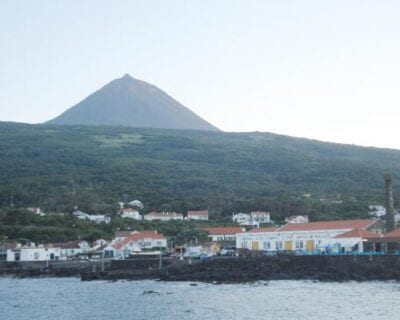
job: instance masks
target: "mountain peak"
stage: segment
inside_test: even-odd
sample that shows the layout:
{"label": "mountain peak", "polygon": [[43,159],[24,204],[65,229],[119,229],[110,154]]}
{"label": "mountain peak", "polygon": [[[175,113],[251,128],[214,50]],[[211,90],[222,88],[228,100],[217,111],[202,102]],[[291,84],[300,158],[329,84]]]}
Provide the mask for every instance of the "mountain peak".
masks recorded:
{"label": "mountain peak", "polygon": [[122,80],[135,80],[130,74],[126,73],[123,77],[119,78]]}
{"label": "mountain peak", "polygon": [[152,85],[143,81],[135,79],[127,73],[122,77],[111,82],[89,96],[79,103],[52,120],[47,122],[51,124],[68,125],[107,125],[174,129],[185,129],[215,131],[219,130],[171,97],[167,93]]}

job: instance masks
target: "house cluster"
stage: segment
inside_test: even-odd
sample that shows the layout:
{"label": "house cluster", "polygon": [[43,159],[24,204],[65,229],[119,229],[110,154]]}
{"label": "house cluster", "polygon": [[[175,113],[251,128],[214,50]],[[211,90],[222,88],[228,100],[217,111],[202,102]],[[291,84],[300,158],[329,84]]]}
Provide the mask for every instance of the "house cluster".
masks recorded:
{"label": "house cluster", "polygon": [[6,261],[48,261],[69,260],[74,257],[77,258],[83,254],[88,254],[97,250],[101,247],[102,244],[96,243],[91,247],[87,241],[71,241],[64,243],[40,244],[36,245],[35,243],[22,244],[18,243],[12,244],[7,244],[6,257]]}
{"label": "house cluster", "polygon": [[175,212],[151,212],[144,215],[140,214],[139,210],[131,207],[132,208],[123,208],[118,212],[122,218],[128,218],[136,220],[156,221],[154,220],[163,221],[189,220],[206,221],[209,219],[209,214],[207,210],[191,211],[187,212],[186,217],[184,214]]}
{"label": "house cluster", "polygon": [[113,239],[108,246],[104,248],[104,256],[107,258],[127,258],[130,256],[140,254],[159,254],[161,250],[167,249],[167,238],[160,234],[155,231],[118,231]]}
{"label": "house cluster", "polygon": [[302,222],[296,217],[290,217],[289,222],[281,226],[262,228],[253,228],[247,231],[242,227],[224,227],[202,228],[207,232],[210,241],[220,242],[234,242],[234,245],[237,250],[244,250],[270,252],[282,251],[304,253],[329,253],[370,252],[381,252],[394,247],[389,244],[395,241],[400,242],[400,229],[385,234],[385,222],[379,218],[369,219],[325,221],[309,222]]}
{"label": "house cluster", "polygon": [[126,258],[135,254],[158,254],[167,247],[167,240],[163,235],[153,231],[118,231],[115,236],[111,241],[102,240],[97,240],[91,245],[86,241],[72,241],[64,243],[38,244],[31,243],[24,245],[17,243],[14,244],[8,243],[6,249],[6,261],[61,261],[78,259],[79,260],[90,259],[113,258]]}
{"label": "house cluster", "polygon": [[73,216],[80,220],[86,220],[97,223],[105,223],[107,224],[111,222],[111,218],[109,216],[98,214],[89,214],[78,210],[73,212]]}
{"label": "house cluster", "polygon": [[[303,254],[329,254],[375,252],[386,252],[400,249],[400,228],[385,234],[385,222],[378,218],[368,219],[307,222],[301,223],[295,222],[267,228],[252,228],[247,230],[243,226],[229,227],[210,227],[202,228],[208,235],[208,241],[180,247],[181,256],[183,251],[189,256],[202,254],[211,255],[220,254],[225,251],[232,253],[243,251],[255,251],[267,253],[273,253],[282,251]],[[123,259],[138,255],[158,255],[169,247],[166,237],[154,230],[146,230],[142,231],[133,230],[129,231],[117,231],[112,241],[98,240],[91,245],[85,241],[75,241],[64,243],[57,243],[36,245],[32,243],[25,245],[8,243],[6,249],[6,261],[51,261],[81,259],[98,259],[102,258],[115,259]]]}
{"label": "house cluster", "polygon": [[271,223],[271,219],[270,214],[269,212],[259,211],[254,211],[250,213],[251,214],[241,212],[232,214],[232,221],[242,226],[250,227],[254,227],[258,228],[262,223]]}

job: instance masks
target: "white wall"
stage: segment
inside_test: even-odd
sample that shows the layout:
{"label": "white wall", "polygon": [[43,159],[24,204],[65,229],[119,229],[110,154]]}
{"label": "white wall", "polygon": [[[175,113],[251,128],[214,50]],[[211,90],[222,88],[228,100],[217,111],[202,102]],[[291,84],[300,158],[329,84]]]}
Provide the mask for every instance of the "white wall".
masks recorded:
{"label": "white wall", "polygon": [[[241,233],[236,235],[236,247],[246,249],[252,250],[252,243],[257,241],[259,250],[275,251],[278,246],[286,241],[292,241],[292,250],[306,250],[306,240],[314,240],[314,249],[316,249],[323,240],[333,238],[338,235],[350,230],[352,229],[340,229],[338,230],[326,230],[304,231],[282,232],[249,233]],[[303,241],[303,248],[299,249],[296,249],[296,241]],[[269,243],[271,244],[269,249],[264,248],[264,243]]]}
{"label": "white wall", "polygon": [[[16,261],[15,258],[15,253],[18,252],[20,253],[20,261],[40,261],[55,260],[59,260],[60,258],[60,248],[22,248],[19,250],[7,250],[7,261]],[[53,260],[52,258],[53,255]]]}

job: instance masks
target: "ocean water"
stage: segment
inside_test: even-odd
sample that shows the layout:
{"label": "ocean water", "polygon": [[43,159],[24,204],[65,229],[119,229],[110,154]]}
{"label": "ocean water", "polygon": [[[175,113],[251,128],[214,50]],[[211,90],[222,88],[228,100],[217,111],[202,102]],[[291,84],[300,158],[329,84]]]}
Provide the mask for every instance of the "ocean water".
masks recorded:
{"label": "ocean water", "polygon": [[372,282],[322,283],[307,281],[281,281],[261,282],[254,284],[214,285],[210,284],[181,282],[133,281],[103,282],[105,281],[83,282],[76,278],[18,279],[0,278],[0,320],[54,319],[59,320],[92,320],[132,319],[136,320],[163,319],[200,319],[204,320],[227,319],[247,319],[251,320],[266,319],[383,319],[400,319],[400,282]]}

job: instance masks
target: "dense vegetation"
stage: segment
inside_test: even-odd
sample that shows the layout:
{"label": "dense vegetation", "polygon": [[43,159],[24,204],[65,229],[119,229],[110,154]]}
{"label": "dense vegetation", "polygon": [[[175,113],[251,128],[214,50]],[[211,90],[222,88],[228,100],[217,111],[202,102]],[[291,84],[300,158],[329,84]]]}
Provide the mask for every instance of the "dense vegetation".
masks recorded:
{"label": "dense vegetation", "polygon": [[[400,168],[400,151],[333,144],[266,133],[232,133],[110,127],[31,125],[8,123],[0,123],[0,207],[9,208],[12,201],[15,208],[40,207],[45,211],[71,213],[75,207],[87,212],[114,213],[120,200],[125,202],[138,198],[145,204],[145,211],[162,210],[185,212],[189,209],[209,209],[212,217],[230,216],[234,211],[269,210],[274,220],[281,221],[286,215],[306,213],[313,219],[349,218],[366,215],[368,204],[383,202],[383,171],[390,170],[394,175],[395,197],[399,190],[396,185],[396,174]],[[70,228],[71,236],[84,234]],[[108,233],[105,227],[99,231],[97,226],[95,231]],[[342,203],[335,202],[339,193]],[[48,227],[57,225],[56,221]]]}

